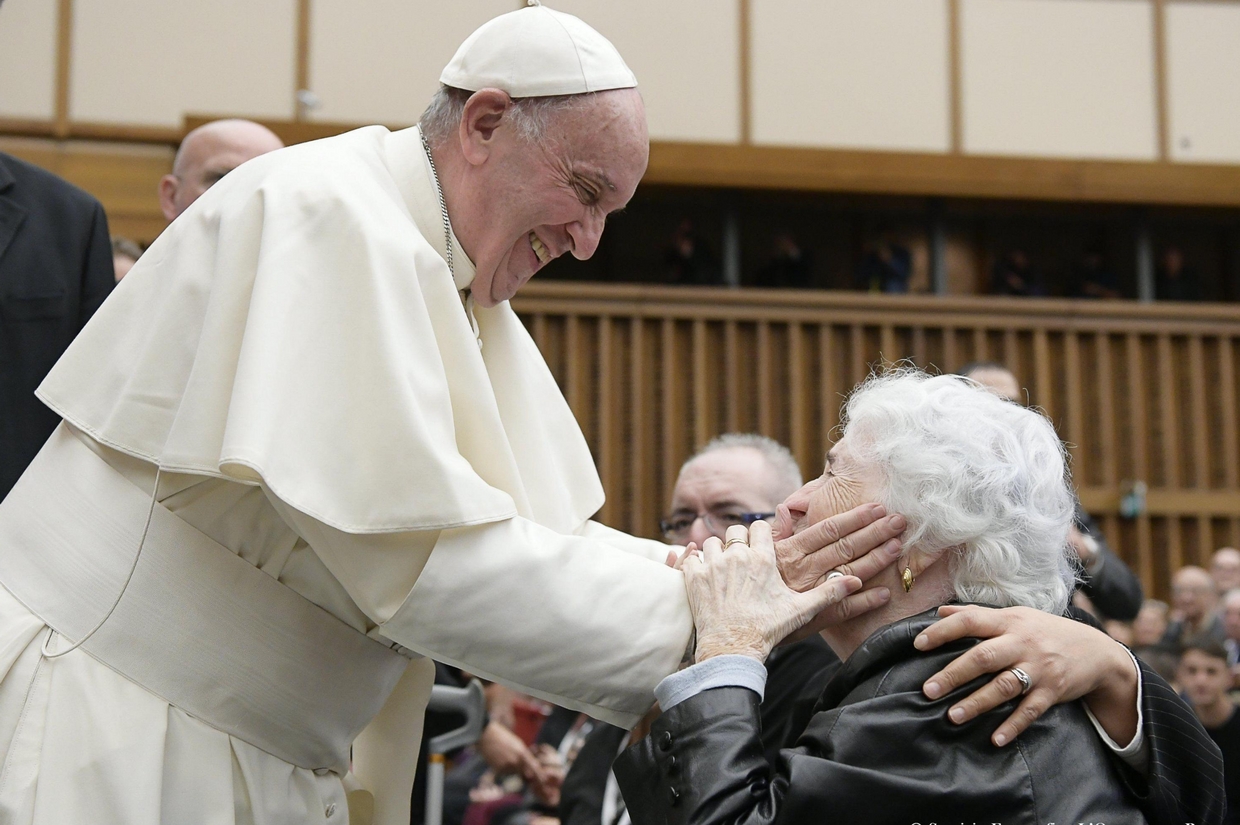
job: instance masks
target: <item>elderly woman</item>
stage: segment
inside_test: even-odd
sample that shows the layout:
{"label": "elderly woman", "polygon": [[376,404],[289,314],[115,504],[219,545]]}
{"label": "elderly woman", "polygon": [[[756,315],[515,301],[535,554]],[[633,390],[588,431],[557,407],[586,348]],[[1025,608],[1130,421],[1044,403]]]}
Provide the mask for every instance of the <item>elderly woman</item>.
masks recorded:
{"label": "elderly woman", "polygon": [[863,502],[876,501],[906,517],[905,560],[865,584],[888,602],[883,607],[830,626],[821,633],[846,664],[828,684],[794,750],[784,750],[777,766],[767,764],[759,744],[756,709],[766,673],[760,665],[774,645],[831,602],[862,587],[861,581],[841,574],[805,594],[789,591],[777,572],[770,529],[762,523],[729,534],[726,548],[714,539],[684,564],[697,633],[696,666],[666,680],[658,692],[665,712],[646,740],[622,756],[614,768],[635,825],[658,822],[735,823],[1098,822],[1146,821],[1082,702],[1057,705],[1030,726],[1014,747],[996,748],[989,738],[1010,704],[958,725],[947,710],[978,683],[959,685],[943,694],[923,686],[977,639],[963,640],[935,648],[926,631],[937,618],[937,607],[955,602],[1028,607],[1056,615],[1064,612],[1075,580],[1065,541],[1074,510],[1062,446],[1049,422],[1036,412],[1006,402],[957,377],[931,377],[908,369],[868,380],[847,402],[845,434],[829,453],[826,471],[780,506],[778,533],[794,533]]}

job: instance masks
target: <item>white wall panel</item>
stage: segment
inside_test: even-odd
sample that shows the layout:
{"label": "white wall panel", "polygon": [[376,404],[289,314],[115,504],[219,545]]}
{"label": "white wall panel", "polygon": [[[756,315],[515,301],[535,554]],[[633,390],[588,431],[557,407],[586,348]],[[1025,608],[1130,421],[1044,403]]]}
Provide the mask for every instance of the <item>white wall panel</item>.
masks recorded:
{"label": "white wall panel", "polygon": [[1240,3],[1167,3],[1166,29],[1169,127],[1169,153],[1173,160],[1207,162],[1240,163]]}
{"label": "white wall panel", "polygon": [[961,0],[961,32],[963,141],[965,151],[979,154],[1128,159],[1156,159],[1157,151],[1152,8],[1150,0]]}
{"label": "white wall panel", "polygon": [[950,147],[950,85],[948,63],[948,21],[946,0],[753,0],[751,7],[752,137],[756,143],[893,150],[944,151]]}
{"label": "white wall panel", "polygon": [[311,0],[310,85],[322,103],[311,115],[316,120],[403,125],[415,122],[437,87],[439,75],[462,41],[487,19],[518,8],[517,0],[470,0],[466,2],[443,2],[439,0]]}
{"label": "white wall panel", "polygon": [[637,76],[646,106],[651,139],[657,140],[679,140],[709,142],[737,142],[740,137],[739,1],[727,0],[554,0],[553,7],[580,17],[611,40]]}
{"label": "white wall panel", "polygon": [[76,120],[178,127],[185,113],[222,113],[254,117],[291,118],[295,69],[295,0],[212,0],[203,3],[186,0],[90,0],[74,4],[73,50],[70,114]]}
{"label": "white wall panel", "polygon": [[0,6],[0,117],[48,120],[54,118],[57,33],[57,4],[51,0],[8,0]]}

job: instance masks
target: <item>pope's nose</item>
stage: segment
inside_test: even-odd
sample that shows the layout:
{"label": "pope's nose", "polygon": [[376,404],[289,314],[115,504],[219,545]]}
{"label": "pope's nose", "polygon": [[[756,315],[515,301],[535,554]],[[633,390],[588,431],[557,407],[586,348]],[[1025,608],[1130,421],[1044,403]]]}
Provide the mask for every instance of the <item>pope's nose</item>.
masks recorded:
{"label": "pope's nose", "polygon": [[597,250],[604,229],[605,217],[590,215],[581,221],[568,225],[568,231],[572,241],[572,253],[578,260],[588,260]]}

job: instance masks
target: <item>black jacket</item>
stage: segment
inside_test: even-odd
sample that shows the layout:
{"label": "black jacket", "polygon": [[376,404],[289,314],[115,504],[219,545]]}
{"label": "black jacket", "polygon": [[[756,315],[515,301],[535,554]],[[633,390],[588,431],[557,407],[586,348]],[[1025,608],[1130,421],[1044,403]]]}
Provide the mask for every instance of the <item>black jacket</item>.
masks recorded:
{"label": "black jacket", "polygon": [[93,197],[40,168],[0,153],[0,498],[4,497],[60,420],[58,416],[35,399],[34,390],[114,286],[114,272],[107,222],[101,205]]}
{"label": "black jacket", "polygon": [[925,699],[921,684],[977,640],[963,640],[925,654],[914,649],[912,639],[936,619],[933,611],[884,627],[869,638],[830,681],[795,749],[785,750],[774,768],[764,757],[758,734],[757,696],[743,687],[708,690],[668,710],[653,726],[651,736],[621,755],[614,768],[634,825],[801,823],[854,823],[977,822],[1040,825],[1051,822],[1146,822],[1138,806],[1136,777],[1114,759],[1095,733],[1079,702],[1053,707],[1011,746],[996,749],[988,739],[1013,706],[1008,703],[965,725],[957,726],[946,720],[946,709],[990,678],[980,679],[935,702]]}

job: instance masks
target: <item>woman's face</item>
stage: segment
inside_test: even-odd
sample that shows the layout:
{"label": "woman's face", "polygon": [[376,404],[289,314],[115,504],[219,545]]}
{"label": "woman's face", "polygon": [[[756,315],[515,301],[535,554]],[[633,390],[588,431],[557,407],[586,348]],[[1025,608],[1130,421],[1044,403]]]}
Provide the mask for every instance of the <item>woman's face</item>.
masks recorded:
{"label": "woman's face", "polygon": [[877,501],[882,491],[882,479],[877,467],[860,462],[853,450],[850,436],[846,433],[828,452],[824,473],[820,477],[810,481],[780,505],[775,530],[776,536],[781,538],[793,535],[816,523],[864,504]]}

